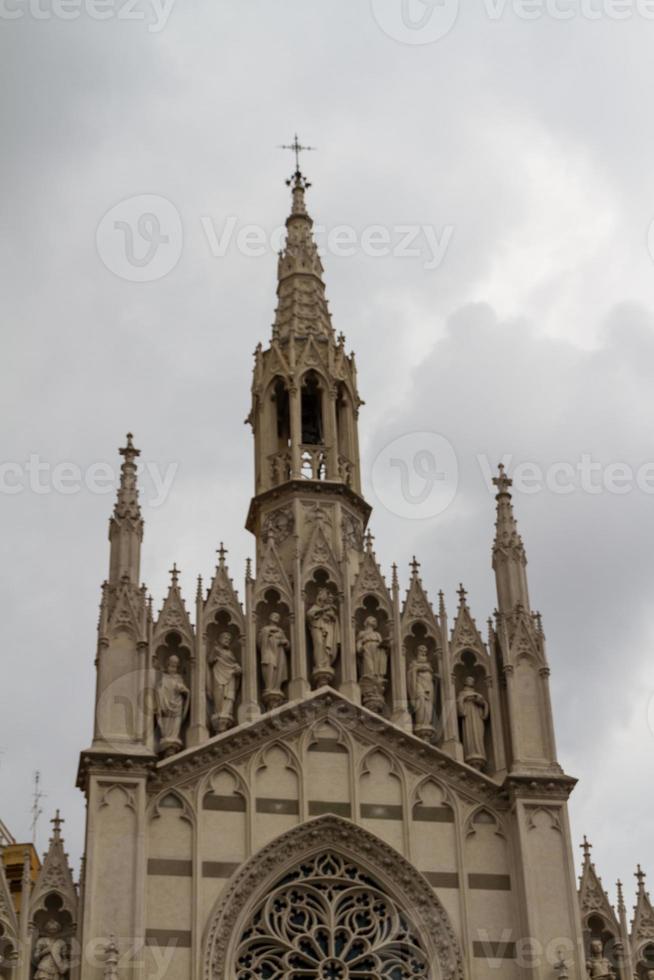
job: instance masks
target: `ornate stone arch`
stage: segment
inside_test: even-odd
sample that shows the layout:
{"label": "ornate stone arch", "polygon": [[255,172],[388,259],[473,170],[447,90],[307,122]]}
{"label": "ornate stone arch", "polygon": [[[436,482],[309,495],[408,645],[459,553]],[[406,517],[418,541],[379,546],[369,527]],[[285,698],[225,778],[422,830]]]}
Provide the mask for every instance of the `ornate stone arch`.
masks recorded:
{"label": "ornate stone arch", "polygon": [[464,980],[461,950],[447,915],[427,880],[394,849],[367,831],[342,818],[326,815],[307,822],[282,835],[264,847],[237,872],[218,900],[209,917],[204,939],[204,980],[234,980],[238,975],[235,966],[237,952],[243,940],[252,936],[253,920],[259,906],[273,890],[285,885],[289,877],[299,882],[315,863],[324,859],[332,868],[347,866],[347,881],[364,882],[363,888],[369,887],[384,907],[391,908],[399,944],[414,948],[423,967],[414,977],[426,980]]}

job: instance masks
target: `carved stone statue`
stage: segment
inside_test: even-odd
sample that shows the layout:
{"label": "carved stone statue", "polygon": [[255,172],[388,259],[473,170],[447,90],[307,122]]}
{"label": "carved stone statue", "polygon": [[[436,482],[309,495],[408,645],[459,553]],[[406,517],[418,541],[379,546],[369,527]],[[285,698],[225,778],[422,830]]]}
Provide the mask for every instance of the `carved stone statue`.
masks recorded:
{"label": "carved stone statue", "polygon": [[307,613],[307,620],[312,641],[313,659],[313,680],[317,686],[328,683],[333,679],[334,671],[333,667],[338,653],[339,634],[338,611],[333,597],[327,588],[323,587],[318,590],[314,604],[310,607]]}
{"label": "carved stone statue", "polygon": [[356,643],[356,649],[361,658],[360,669],[360,679],[363,703],[374,711],[381,711],[384,704],[384,696],[387,680],[388,656],[383,639],[377,628],[378,624],[376,617],[370,616],[365,619],[363,629],[357,634]]}
{"label": "carved stone statue", "polygon": [[434,734],[433,721],[436,690],[434,672],[430,663],[428,649],[425,645],[420,645],[417,649],[415,658],[409,666],[407,673],[407,684],[409,697],[414,719],[414,730],[416,735],[428,739]]}
{"label": "carved stone statue", "polygon": [[34,976],[34,980],[61,980],[69,971],[70,963],[66,941],[60,936],[61,926],[55,919],[49,919],[44,926],[44,935],[37,940],[34,949],[33,960],[36,967]]}
{"label": "carved stone statue", "polygon": [[181,735],[181,728],[188,712],[190,692],[179,673],[179,657],[173,653],[169,658],[156,690],[156,713],[161,734],[160,749],[166,755],[171,755],[180,750],[183,746]]}
{"label": "carved stone statue", "polygon": [[603,946],[601,940],[592,940],[590,944],[590,951],[586,966],[588,977],[592,980],[615,980],[616,975],[608,958],[603,955]]}
{"label": "carved stone statue", "polygon": [[279,613],[274,612],[270,614],[268,625],[261,629],[259,635],[259,644],[261,655],[261,665],[264,684],[263,700],[267,707],[271,708],[280,704],[285,700],[281,685],[288,679],[287,652],[290,645],[287,636],[280,625],[281,617]]}
{"label": "carved stone statue", "polygon": [[465,762],[477,769],[482,770],[487,760],[485,745],[485,724],[489,714],[489,706],[485,699],[475,689],[474,677],[467,677],[457,699],[458,714],[462,721],[462,737]]}
{"label": "carved stone statue", "polygon": [[232,636],[228,631],[224,631],[219,634],[218,640],[208,656],[208,665],[210,669],[210,673],[207,679],[209,692],[213,705],[213,713],[211,717],[211,724],[214,731],[222,732],[228,729],[234,723],[234,710],[238,688],[242,671],[231,648],[232,642]]}

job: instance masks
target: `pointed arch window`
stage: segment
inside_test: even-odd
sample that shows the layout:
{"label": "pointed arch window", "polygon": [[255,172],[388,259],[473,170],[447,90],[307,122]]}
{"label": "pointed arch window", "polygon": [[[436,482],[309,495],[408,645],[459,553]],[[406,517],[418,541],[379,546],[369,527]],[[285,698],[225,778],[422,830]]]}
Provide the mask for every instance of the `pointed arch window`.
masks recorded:
{"label": "pointed arch window", "polygon": [[324,440],[324,434],[322,404],[322,392],[318,377],[314,372],[309,372],[304,379],[301,391],[301,411],[302,443],[306,445],[321,445]]}
{"label": "pointed arch window", "polygon": [[412,926],[410,918],[374,879],[346,858],[328,851],[309,858],[283,877],[256,905],[237,946],[232,976],[239,980],[354,980],[403,980],[406,976],[418,980],[432,980],[433,976],[426,951]]}

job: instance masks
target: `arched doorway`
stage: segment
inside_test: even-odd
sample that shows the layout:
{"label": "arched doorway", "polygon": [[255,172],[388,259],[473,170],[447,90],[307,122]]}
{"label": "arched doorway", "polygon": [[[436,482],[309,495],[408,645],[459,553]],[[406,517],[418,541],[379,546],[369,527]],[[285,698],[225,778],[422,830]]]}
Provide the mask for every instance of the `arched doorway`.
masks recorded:
{"label": "arched doorway", "polygon": [[328,815],[301,825],[273,841],[247,862],[235,876],[210,916],[205,941],[205,980],[396,980],[409,975],[416,980],[461,980],[463,973],[460,950],[444,909],[426,880],[398,853],[370,833],[339,817]]}

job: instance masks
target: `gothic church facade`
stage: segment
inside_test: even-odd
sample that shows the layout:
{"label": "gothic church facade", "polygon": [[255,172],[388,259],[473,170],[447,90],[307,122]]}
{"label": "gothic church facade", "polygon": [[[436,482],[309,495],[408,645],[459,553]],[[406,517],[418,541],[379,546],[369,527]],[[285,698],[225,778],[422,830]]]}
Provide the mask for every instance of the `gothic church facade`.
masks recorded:
{"label": "gothic church facade", "polygon": [[[109,576],[103,587],[98,633],[95,725],[91,745],[81,755],[77,781],[87,800],[87,827],[80,889],[71,881],[57,820],[48,858],[35,887],[23,876],[24,915],[17,921],[4,878],[0,879],[0,915],[7,941],[31,950],[11,967],[15,980],[57,980],[69,971],[73,980],[458,980],[572,977],[646,977],[647,928],[654,928],[654,916],[642,881],[636,939],[610,905],[587,853],[578,894],[566,806],[575,782],[557,763],[544,633],[529,598],[525,551],[512,509],[510,478],[500,469],[496,480],[496,530],[492,559],[497,588],[497,612],[482,634],[471,614],[464,589],[450,617],[442,594],[432,603],[414,559],[405,591],[394,566],[388,584],[378,564],[368,526],[371,510],[362,493],[358,439],[359,395],[355,359],[332,327],[318,252],[305,202],[306,180],[295,172],[286,244],[279,258],[277,307],[270,344],[255,353],[250,415],[255,457],[254,492],[246,523],[255,540],[255,566],[248,564],[242,600],[230,578],[223,546],[209,587],[198,581],[193,618],[181,594],[176,569],[161,611],[156,615],[139,576],[143,526],[137,491],[138,450],[128,435],[111,526]],[[63,937],[84,952],[58,969],[56,950]]]}

